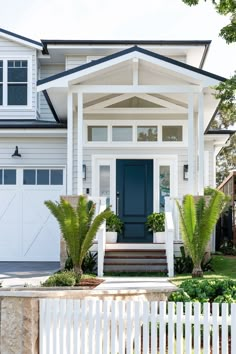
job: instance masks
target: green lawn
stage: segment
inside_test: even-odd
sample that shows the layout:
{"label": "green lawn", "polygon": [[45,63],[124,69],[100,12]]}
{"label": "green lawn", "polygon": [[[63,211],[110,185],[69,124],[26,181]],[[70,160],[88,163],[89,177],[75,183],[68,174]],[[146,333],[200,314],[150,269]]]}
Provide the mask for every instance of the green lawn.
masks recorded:
{"label": "green lawn", "polygon": [[[219,255],[215,255],[214,257],[213,255],[213,260],[212,264],[213,266],[214,272],[208,272],[204,273],[204,278],[207,279],[225,279],[229,278],[232,279],[236,279],[236,257]],[[177,286],[185,280],[190,279],[192,278],[190,274],[181,274],[176,276],[171,279],[171,281]]]}

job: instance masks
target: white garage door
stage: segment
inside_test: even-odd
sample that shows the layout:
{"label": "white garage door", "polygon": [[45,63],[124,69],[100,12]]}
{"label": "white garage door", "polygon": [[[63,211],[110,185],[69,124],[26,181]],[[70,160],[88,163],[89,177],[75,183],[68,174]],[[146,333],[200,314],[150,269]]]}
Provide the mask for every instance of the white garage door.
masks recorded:
{"label": "white garage door", "polygon": [[0,261],[59,261],[60,232],[57,222],[50,212],[44,204],[44,200],[59,200],[60,195],[65,195],[65,171],[59,168],[55,169],[47,168],[16,168],[4,168],[0,170]]}

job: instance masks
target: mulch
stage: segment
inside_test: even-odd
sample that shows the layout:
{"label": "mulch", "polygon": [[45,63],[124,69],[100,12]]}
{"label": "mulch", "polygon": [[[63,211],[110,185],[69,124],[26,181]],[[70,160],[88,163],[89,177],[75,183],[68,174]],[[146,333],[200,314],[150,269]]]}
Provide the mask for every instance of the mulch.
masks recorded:
{"label": "mulch", "polygon": [[103,282],[104,282],[104,280],[99,278],[85,278],[87,279],[83,279],[79,282],[78,286],[88,287],[92,288],[96,288],[97,286]]}

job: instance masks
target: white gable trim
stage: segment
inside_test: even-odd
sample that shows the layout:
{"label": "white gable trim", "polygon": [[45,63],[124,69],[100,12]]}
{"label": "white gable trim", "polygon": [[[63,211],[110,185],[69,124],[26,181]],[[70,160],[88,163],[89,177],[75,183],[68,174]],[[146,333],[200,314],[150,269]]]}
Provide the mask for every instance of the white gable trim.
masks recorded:
{"label": "white gable trim", "polygon": [[[208,77],[204,75],[179,66],[172,63],[167,62],[158,58],[151,57],[150,55],[145,54],[138,51],[134,51],[120,56],[94,65],[72,73],[67,75],[38,85],[37,90],[39,92],[54,87],[67,87],[71,85],[79,84],[79,79],[83,78],[84,81],[87,76],[91,77],[91,75],[97,73],[102,70],[107,70],[112,67],[117,65],[124,65],[126,61],[137,59],[143,60],[164,68],[181,75],[181,74],[190,79],[198,80],[202,87],[207,87],[212,85],[216,85],[219,81],[215,79]],[[137,76],[134,72],[134,81],[137,82]]]}
{"label": "white gable trim", "polygon": [[42,50],[43,47],[42,46],[40,43],[38,44],[35,42],[25,39],[25,40],[19,36],[15,35],[8,34],[3,32],[2,33],[0,29],[0,37],[17,43],[27,47],[32,48],[39,50]]}

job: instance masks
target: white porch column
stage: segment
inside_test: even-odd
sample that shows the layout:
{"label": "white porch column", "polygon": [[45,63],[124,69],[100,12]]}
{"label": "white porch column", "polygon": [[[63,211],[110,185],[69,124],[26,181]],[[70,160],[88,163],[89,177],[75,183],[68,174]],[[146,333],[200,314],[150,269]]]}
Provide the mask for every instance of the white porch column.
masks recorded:
{"label": "white porch column", "polygon": [[77,116],[78,122],[77,127],[77,191],[78,195],[82,195],[83,193],[83,142],[83,93],[79,91],[77,98],[77,103],[78,111]]}
{"label": "white porch column", "polygon": [[194,98],[193,94],[189,94],[188,99],[188,193],[193,194],[195,194],[195,185],[194,181],[195,177],[195,167],[194,169],[195,163],[195,159],[194,152],[195,148],[194,123]]}
{"label": "white porch column", "polygon": [[72,92],[69,91],[67,97],[67,195],[72,195],[73,187],[73,136],[73,96]]}
{"label": "white porch column", "polygon": [[203,111],[204,102],[203,93],[198,94],[198,158],[199,164],[198,185],[198,194],[203,196],[204,192],[204,109]]}

